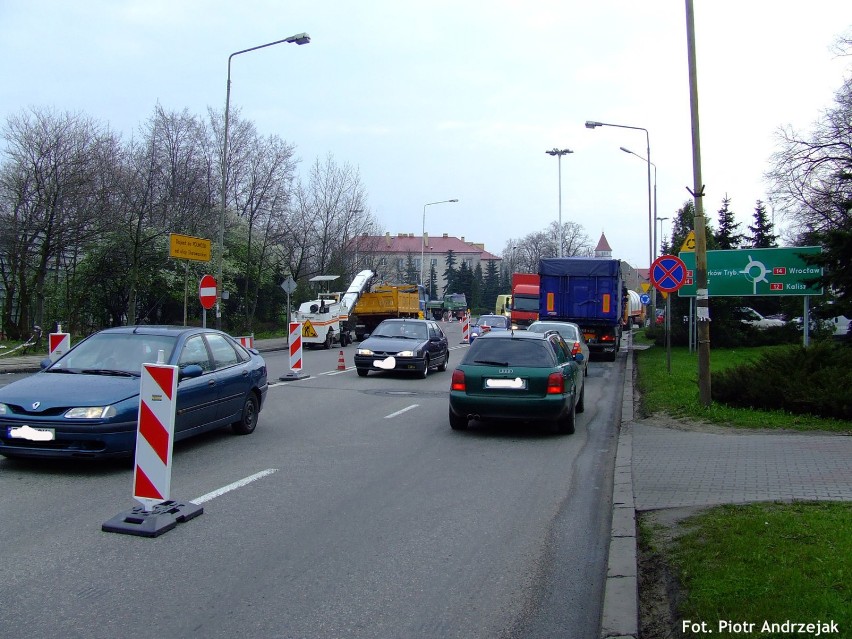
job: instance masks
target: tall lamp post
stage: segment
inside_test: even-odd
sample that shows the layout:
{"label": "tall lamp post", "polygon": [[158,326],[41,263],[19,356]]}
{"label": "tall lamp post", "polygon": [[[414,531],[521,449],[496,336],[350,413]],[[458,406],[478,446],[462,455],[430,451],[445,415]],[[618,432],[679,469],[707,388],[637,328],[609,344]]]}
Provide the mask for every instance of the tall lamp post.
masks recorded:
{"label": "tall lamp post", "polygon": [[[656,220],[669,218],[657,218],[657,167],[655,163],[650,162],[650,165],[654,167],[653,192],[653,216]],[[657,258],[657,252],[659,248],[659,243],[655,224],[654,226],[652,261]],[[635,156],[644,162],[648,162],[646,158],[622,146],[623,147],[619,147],[622,151]]]}
{"label": "tall lamp post", "polygon": [[561,157],[564,155],[573,153],[573,151],[569,149],[560,149],[554,148],[545,152],[549,155],[558,157],[558,223],[559,227],[558,234],[558,240],[559,244],[557,253],[559,258],[563,257],[563,238],[562,215],[561,178]]}
{"label": "tall lamp post", "polygon": [[[646,153],[647,173],[648,195],[648,234],[649,256],[649,280],[650,278],[650,269],[654,259],[653,240],[653,236],[655,224],[653,220],[651,190],[651,170],[650,149],[649,133],[647,129],[640,127],[593,121],[585,121],[585,127],[591,129],[602,126],[606,126],[644,131],[646,136]],[[655,289],[651,286],[651,291],[652,307],[655,307],[656,301]]]}
{"label": "tall lamp post", "polygon": [[424,285],[424,264],[425,242],[426,242],[425,235],[425,227],[426,207],[432,205],[444,203],[457,203],[459,199],[450,199],[448,200],[426,203],[423,207],[422,227],[421,244],[421,259],[420,280],[420,284]]}
{"label": "tall lamp post", "polygon": [[667,220],[670,218],[668,217],[656,217],[656,220],[660,223],[659,232],[659,238],[661,241],[663,234],[663,221]]}
{"label": "tall lamp post", "polygon": [[217,247],[217,276],[216,280],[217,292],[217,303],[216,324],[217,328],[221,329],[221,303],[223,287],[224,237],[226,210],[228,154],[229,112],[231,81],[231,61],[235,56],[260,49],[283,43],[294,43],[298,45],[310,43],[310,36],[306,33],[300,33],[284,39],[257,46],[232,53],[228,59],[228,64],[224,121],[222,160],[222,174],[220,198],[220,212]]}

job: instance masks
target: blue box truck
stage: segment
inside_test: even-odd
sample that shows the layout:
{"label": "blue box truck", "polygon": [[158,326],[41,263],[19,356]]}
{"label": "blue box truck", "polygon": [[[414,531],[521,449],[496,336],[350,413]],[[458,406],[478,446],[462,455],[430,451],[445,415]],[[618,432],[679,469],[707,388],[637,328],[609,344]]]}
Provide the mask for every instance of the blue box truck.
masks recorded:
{"label": "blue box truck", "polygon": [[540,305],[539,316],[541,320],[569,321],[579,325],[589,345],[590,353],[601,354],[611,361],[615,361],[620,345],[628,293],[624,284],[620,260],[612,259],[570,257],[541,259],[539,263],[540,289]]}

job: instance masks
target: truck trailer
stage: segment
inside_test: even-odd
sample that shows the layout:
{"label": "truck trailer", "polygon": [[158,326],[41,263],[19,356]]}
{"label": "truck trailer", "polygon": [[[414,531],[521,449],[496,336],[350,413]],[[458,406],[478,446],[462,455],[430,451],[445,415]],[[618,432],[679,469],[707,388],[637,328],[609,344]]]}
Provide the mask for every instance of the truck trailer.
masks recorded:
{"label": "truck trailer", "polygon": [[628,294],[623,282],[620,260],[610,259],[570,257],[541,259],[539,265],[540,289],[540,305],[539,312],[541,319],[572,322],[578,324],[586,339],[591,353],[604,355],[609,361],[615,361],[619,349],[626,309]]}
{"label": "truck trailer", "polygon": [[422,307],[423,287],[419,285],[378,285],[368,292],[362,293],[354,308],[354,328],[356,339],[361,340],[375,329],[383,320],[391,318],[424,318],[424,311]]}

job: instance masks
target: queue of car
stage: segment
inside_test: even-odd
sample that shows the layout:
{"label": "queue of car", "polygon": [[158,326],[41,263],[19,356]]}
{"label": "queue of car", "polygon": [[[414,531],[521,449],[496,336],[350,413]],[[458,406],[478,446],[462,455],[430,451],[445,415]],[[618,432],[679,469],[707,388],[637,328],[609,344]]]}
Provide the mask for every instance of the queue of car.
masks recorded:
{"label": "queue of car", "polygon": [[[135,447],[140,399],[141,370],[144,364],[168,364],[178,368],[176,405],[175,442],[227,425],[239,436],[254,432],[267,393],[268,379],[265,360],[255,348],[246,348],[226,333],[208,328],[170,326],[134,326],[105,329],[82,340],[56,361],[43,360],[41,371],[0,388],[0,454],[8,457],[97,459],[132,455]],[[588,349],[578,328],[570,323],[542,322],[525,331],[512,330],[504,316],[484,315],[475,324],[476,336],[450,379],[449,419],[452,429],[466,429],[471,420],[552,421],[562,433],[574,432],[575,415],[584,409],[584,378],[588,373]],[[353,361],[358,375],[365,378],[370,372],[403,373],[425,378],[431,370],[446,372],[450,359],[448,338],[437,321],[414,319],[387,319],[358,345]]]}

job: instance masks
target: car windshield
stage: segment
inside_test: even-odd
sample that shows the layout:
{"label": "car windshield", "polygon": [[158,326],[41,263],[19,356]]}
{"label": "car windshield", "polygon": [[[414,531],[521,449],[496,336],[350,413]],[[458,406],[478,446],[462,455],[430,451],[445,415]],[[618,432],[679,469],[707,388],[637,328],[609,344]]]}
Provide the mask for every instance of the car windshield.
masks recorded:
{"label": "car windshield", "polygon": [[177,341],[175,336],[128,333],[100,333],[92,336],[75,347],[66,355],[47,369],[50,372],[81,372],[105,374],[125,373],[139,376],[143,363],[156,363],[158,359],[158,352],[163,350],[164,360],[168,362]]}
{"label": "car windshield", "polygon": [[551,367],[555,365],[555,361],[552,349],[547,341],[535,339],[489,339],[485,337],[474,341],[463,360],[462,364],[480,364],[504,366],[543,367]]}
{"label": "car windshield", "polygon": [[425,340],[428,334],[427,327],[423,324],[417,324],[401,322],[394,322],[390,323],[381,323],[372,336],[383,337],[407,338]]}
{"label": "car windshield", "polygon": [[500,316],[484,316],[480,317],[477,323],[481,326],[486,326],[494,328],[508,328],[507,318]]}

